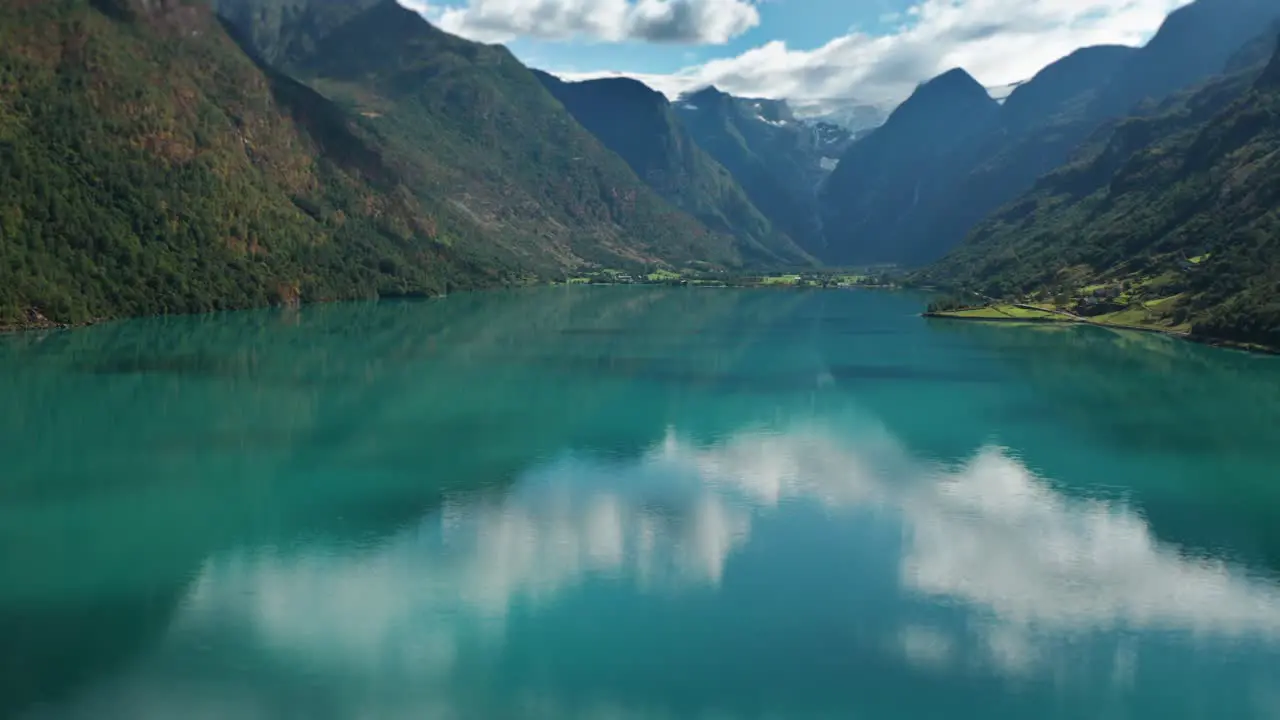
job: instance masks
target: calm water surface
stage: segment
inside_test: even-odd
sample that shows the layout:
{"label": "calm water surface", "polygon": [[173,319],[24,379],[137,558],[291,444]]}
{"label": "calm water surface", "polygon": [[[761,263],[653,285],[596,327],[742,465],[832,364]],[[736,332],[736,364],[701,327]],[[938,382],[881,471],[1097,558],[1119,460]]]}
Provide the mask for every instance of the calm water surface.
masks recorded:
{"label": "calm water surface", "polygon": [[0,716],[19,718],[454,718],[619,720],[789,718],[1280,718],[1280,362],[1104,329],[936,323],[916,317],[920,298],[884,293],[561,288],[461,296],[423,303],[362,304],[115,324],[79,332],[0,338]]}

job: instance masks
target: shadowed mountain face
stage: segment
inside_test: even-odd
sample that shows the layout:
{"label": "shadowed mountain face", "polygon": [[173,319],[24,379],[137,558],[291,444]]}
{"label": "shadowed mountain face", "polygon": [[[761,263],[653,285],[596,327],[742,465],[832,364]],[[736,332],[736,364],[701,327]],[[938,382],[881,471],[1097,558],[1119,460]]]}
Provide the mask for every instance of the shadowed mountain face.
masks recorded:
{"label": "shadowed mountain face", "polygon": [[210,0],[210,4],[217,14],[237,28],[257,54],[273,64],[286,66],[315,52],[317,41],[350,18],[377,4],[378,0]]}
{"label": "shadowed mountain face", "polygon": [[[883,127],[852,145],[823,190],[822,210],[829,249],[823,258],[843,262],[894,262],[919,265],[936,259],[958,243],[976,223],[1032,186],[1035,179],[1067,162],[1080,145],[1105,122],[1141,109],[1139,103],[1162,100],[1174,91],[1201,83],[1222,71],[1239,51],[1280,15],[1280,6],[1260,0],[1200,0],[1173,13],[1143,49],[1102,46],[1082,49],[1048,67],[1015,90],[998,110],[969,82],[946,81],[945,75],[921,87],[906,104],[925,108],[918,113],[896,112]],[[937,82],[954,86],[958,91],[950,96],[933,89]],[[912,118],[913,113],[934,119]]]}
{"label": "shadowed mountain face", "polygon": [[828,244],[824,258],[839,264],[895,261],[920,254],[914,244],[931,207],[944,202],[984,134],[996,121],[1000,107],[977,81],[962,70],[954,70],[924,84],[890,116],[884,125],[850,147],[822,189],[823,222]]}
{"label": "shadowed mountain face", "polygon": [[1139,54],[1141,50],[1125,46],[1094,46],[1081,49],[1044,68],[1029,81],[1015,88],[1003,104],[1000,120],[1008,132],[1017,132],[1049,122],[1057,117],[1079,115],[1081,108],[1076,106],[1083,100],[1087,101],[1098,88],[1104,86],[1116,72]]}
{"label": "shadowed mountain face", "polygon": [[1221,73],[1238,50],[1280,17],[1280,7],[1272,0],[1199,0],[1172,12],[1147,45],[1127,63],[1100,92],[1092,114],[1097,117],[1111,117],[1126,114],[1144,100],[1158,101],[1177,91]]}
{"label": "shadowed mountain face", "polygon": [[852,134],[844,128],[825,122],[811,123],[797,119],[784,101],[738,98],[711,87],[681,97],[674,105],[677,114],[696,143],[734,176],[752,202],[771,222],[776,230],[785,233],[807,251],[821,258],[824,252],[820,221],[817,214],[817,189],[851,140]]}
{"label": "shadowed mountain face", "polygon": [[635,80],[619,78],[567,83],[545,73],[534,71],[540,81],[586,129],[627,162],[637,175],[668,201],[697,218],[710,229],[736,236],[743,257],[760,264],[787,265],[812,263],[810,257],[787,237],[777,231],[752,203],[734,177],[696,144],[664,96]]}
{"label": "shadowed mountain face", "polygon": [[1225,74],[1230,75],[1245,71],[1268,62],[1276,49],[1280,32],[1280,18],[1277,18],[1271,25],[1257,35],[1254,39],[1247,43],[1230,57],[1225,68]]}

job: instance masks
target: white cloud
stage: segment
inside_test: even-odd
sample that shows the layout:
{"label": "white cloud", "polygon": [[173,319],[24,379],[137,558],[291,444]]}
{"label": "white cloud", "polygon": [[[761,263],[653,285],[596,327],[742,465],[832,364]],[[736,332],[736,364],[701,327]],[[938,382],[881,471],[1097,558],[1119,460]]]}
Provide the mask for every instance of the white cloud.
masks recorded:
{"label": "white cloud", "polygon": [[[876,36],[854,31],[809,50],[792,48],[783,40],[772,41],[733,57],[722,58],[665,75],[626,73],[671,96],[711,84],[733,94],[805,100],[855,97],[870,101],[887,102],[902,100],[918,83],[955,67],[963,67],[989,87],[1026,79],[1046,65],[1081,47],[1102,44],[1141,45],[1157,28],[1167,14],[1189,0],[924,0],[904,14],[904,24],[891,34]],[[572,80],[620,73],[556,73]]]}
{"label": "white cloud", "polygon": [[486,42],[505,42],[521,37],[557,40],[576,38],[609,42],[638,41],[660,43],[721,44],[759,24],[760,16],[752,0],[466,0],[465,4],[439,4],[423,0],[402,0],[403,4],[418,11],[445,30],[475,40]]}

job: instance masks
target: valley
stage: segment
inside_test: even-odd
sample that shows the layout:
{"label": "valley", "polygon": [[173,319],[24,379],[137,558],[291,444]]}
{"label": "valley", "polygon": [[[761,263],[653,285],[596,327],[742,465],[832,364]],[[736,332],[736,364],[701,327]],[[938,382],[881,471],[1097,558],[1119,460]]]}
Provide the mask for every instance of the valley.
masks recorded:
{"label": "valley", "polygon": [[569,81],[523,65],[508,49],[455,37],[391,0],[216,0],[62,0],[0,9],[0,190],[0,328],[48,327],[127,317],[380,297],[428,297],[468,289],[627,277],[666,282],[778,284],[761,278],[802,275],[818,286],[836,284],[842,268],[897,267],[895,282],[1011,302],[1252,344],[1280,345],[1276,304],[1280,243],[1276,239],[1277,61],[1280,9],[1263,0],[1197,0],[1173,12],[1145,45],[1083,47],[996,96],[961,67],[924,82],[891,113],[855,103],[791,104],[783,99],[735,96],[711,86],[668,97],[636,80],[618,77]]}

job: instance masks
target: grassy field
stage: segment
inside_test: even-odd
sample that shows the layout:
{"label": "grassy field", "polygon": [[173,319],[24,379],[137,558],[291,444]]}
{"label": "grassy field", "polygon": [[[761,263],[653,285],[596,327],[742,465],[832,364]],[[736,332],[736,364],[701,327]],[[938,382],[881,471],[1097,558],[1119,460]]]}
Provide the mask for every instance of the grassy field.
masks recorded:
{"label": "grassy field", "polygon": [[1044,310],[1035,310],[1007,305],[996,305],[935,313],[934,316],[973,319],[1046,321],[1066,321],[1063,316]]}
{"label": "grassy field", "polygon": [[1039,305],[1042,309],[1020,307],[1010,304],[999,304],[931,313],[932,317],[979,320],[1076,323],[1128,329],[1149,330],[1174,333],[1185,333],[1191,331],[1188,324],[1175,325],[1171,317],[1179,295],[1154,300],[1135,302],[1122,310],[1090,317],[1083,317],[1067,314],[1070,310],[1045,304]]}
{"label": "grassy field", "polygon": [[1126,325],[1144,325],[1149,323],[1150,314],[1145,308],[1138,306],[1131,306],[1120,311],[1099,315],[1089,318],[1090,321],[1101,324]]}
{"label": "grassy field", "polygon": [[1190,323],[1174,324],[1172,316],[1177,302],[1181,296],[1176,295],[1154,300],[1137,302],[1120,311],[1089,318],[1095,323],[1109,325],[1158,329],[1174,332],[1190,332]]}
{"label": "grassy field", "polygon": [[682,276],[678,273],[668,270],[662,269],[649,274],[647,277],[650,282],[662,282],[672,280],[679,280]]}
{"label": "grassy field", "polygon": [[760,279],[761,285],[792,285],[796,284],[800,281],[801,277],[798,273],[778,276],[765,276]]}
{"label": "grassy field", "polygon": [[807,271],[803,274],[797,273],[782,273],[766,275],[754,274],[738,274],[721,270],[704,270],[689,268],[679,270],[657,269],[650,272],[628,272],[616,269],[605,268],[596,270],[578,270],[583,274],[555,283],[572,285],[597,283],[646,284],[662,284],[678,282],[689,285],[776,288],[828,288],[857,286],[892,287],[892,280],[848,270],[830,271]]}

